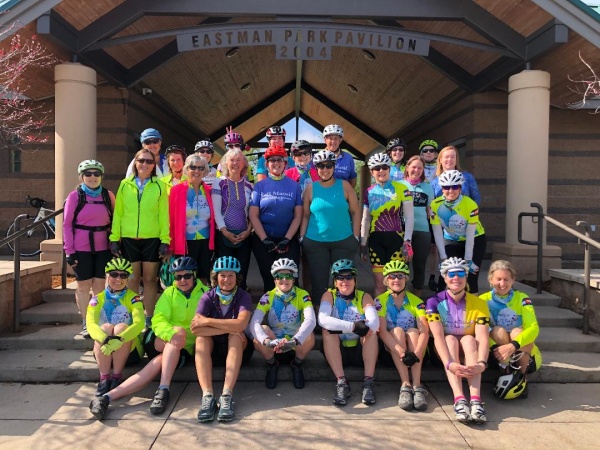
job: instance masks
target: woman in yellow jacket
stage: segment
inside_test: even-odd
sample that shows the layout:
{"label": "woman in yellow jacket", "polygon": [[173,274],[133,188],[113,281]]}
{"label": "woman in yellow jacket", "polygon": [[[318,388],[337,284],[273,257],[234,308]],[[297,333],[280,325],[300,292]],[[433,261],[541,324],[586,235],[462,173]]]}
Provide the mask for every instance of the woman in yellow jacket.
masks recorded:
{"label": "woman in yellow jacket", "polygon": [[129,281],[129,289],[140,293],[140,280],[144,282],[144,304],[146,311],[146,326],[149,328],[157,297],[157,275],[160,258],[167,259],[170,240],[167,185],[156,177],[156,164],[152,153],[147,150],[139,150],[135,156],[133,175],[121,181],[117,194],[110,238],[112,254],[116,256],[122,256],[132,263],[133,274]]}
{"label": "woman in yellow jacket", "polygon": [[[108,262],[105,268],[107,276],[107,287],[91,299],[87,310],[86,321],[89,334],[95,341],[93,350],[100,372],[100,381],[97,388],[96,397],[101,396],[121,383],[123,368],[128,364],[134,364],[140,361],[143,354],[143,348],[140,334],[144,326],[144,315],[143,304],[139,295],[135,292],[127,289],[127,280],[133,271],[130,262],[122,258],[117,258]],[[112,379],[110,374],[112,365]]]}

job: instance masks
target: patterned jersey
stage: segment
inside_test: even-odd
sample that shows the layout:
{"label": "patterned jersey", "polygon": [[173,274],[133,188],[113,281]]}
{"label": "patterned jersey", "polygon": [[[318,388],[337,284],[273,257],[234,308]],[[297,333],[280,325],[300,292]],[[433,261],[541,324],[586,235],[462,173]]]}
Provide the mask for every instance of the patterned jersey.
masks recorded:
{"label": "patterned jersey", "polygon": [[[356,290],[354,299],[349,302],[337,296],[337,289],[329,289],[328,291],[332,294],[334,301],[333,300],[332,317],[349,322],[354,322],[360,320],[365,320],[365,313],[362,304],[364,293],[363,291]],[[339,335],[343,345],[350,347],[356,346],[360,338],[357,334],[352,332],[350,333],[344,333]]]}
{"label": "patterned jersey", "polygon": [[390,179],[394,181],[400,181],[404,180],[405,170],[406,167],[404,163],[403,163],[399,165],[397,164],[393,164],[390,168]]}
{"label": "patterned jersey", "polygon": [[364,206],[368,208],[371,215],[371,219],[370,232],[379,231],[385,231],[402,232],[403,229],[401,211],[402,211],[402,203],[408,201],[413,202],[411,191],[405,185],[399,182],[388,180],[384,185],[375,184],[367,188],[364,198]]}
{"label": "patterned jersey", "polygon": [[425,317],[425,304],[421,299],[409,292],[405,293],[403,304],[399,307],[395,304],[392,294],[388,291],[376,297],[375,302],[376,309],[378,309],[378,315],[385,318],[388,332],[398,327],[406,331],[411,328],[418,328],[417,320],[421,317]]}
{"label": "patterned jersey", "polygon": [[432,216],[430,220],[432,225],[441,225],[443,229],[444,239],[455,241],[466,241],[466,230],[468,224],[477,224],[475,236],[479,236],[485,233],[484,229],[479,219],[479,209],[476,203],[470,198],[461,194],[452,207],[446,206],[444,197],[439,197],[434,200],[431,205]]}
{"label": "patterned jersey", "polygon": [[303,309],[307,307],[312,307],[312,301],[307,291],[294,286],[295,293],[294,297],[288,302],[286,302],[276,295],[276,289],[272,290],[261,297],[256,309],[264,312],[268,319],[268,325],[278,339],[284,338],[291,339],[298,331],[304,319]]}
{"label": "patterned jersey", "polygon": [[447,295],[447,291],[443,291],[428,299],[426,303],[426,315],[428,322],[441,322],[444,330],[444,334],[459,336],[475,334],[475,325],[482,325],[489,326],[490,322],[490,313],[486,302],[477,296],[467,293],[457,302]]}

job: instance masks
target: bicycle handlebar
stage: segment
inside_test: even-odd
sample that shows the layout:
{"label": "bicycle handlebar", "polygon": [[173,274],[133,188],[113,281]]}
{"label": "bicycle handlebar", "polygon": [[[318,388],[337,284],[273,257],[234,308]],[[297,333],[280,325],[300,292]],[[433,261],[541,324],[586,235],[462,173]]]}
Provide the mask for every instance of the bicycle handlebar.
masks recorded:
{"label": "bicycle handlebar", "polygon": [[40,198],[31,197],[30,195],[26,195],[26,202],[28,202],[33,208],[40,209],[45,206],[46,202],[46,201]]}

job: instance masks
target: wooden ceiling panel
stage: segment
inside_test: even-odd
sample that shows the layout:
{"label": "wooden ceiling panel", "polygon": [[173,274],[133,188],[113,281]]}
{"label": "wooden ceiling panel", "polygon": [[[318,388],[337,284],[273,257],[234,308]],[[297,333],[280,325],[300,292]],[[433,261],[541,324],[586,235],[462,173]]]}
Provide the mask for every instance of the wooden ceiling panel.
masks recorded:
{"label": "wooden ceiling panel", "polygon": [[[243,46],[233,58],[225,57],[226,49],[216,49],[186,52],[173,59],[170,63],[149,75],[144,82],[169,103],[179,113],[208,135],[214,133],[290,82],[295,78],[295,61],[283,60],[275,60],[275,46],[262,46],[252,48]],[[241,92],[241,87],[248,83],[252,83],[249,89]]]}
{"label": "wooden ceiling panel", "polygon": [[516,31],[526,37],[533,33],[548,22],[554,17],[529,0],[505,0],[501,1],[495,0],[474,0],[474,2],[485,9],[493,15],[504,22]]}
{"label": "wooden ceiling panel", "polygon": [[58,13],[79,31],[81,30],[126,0],[96,0],[92,1],[72,0],[64,0],[53,8]]}

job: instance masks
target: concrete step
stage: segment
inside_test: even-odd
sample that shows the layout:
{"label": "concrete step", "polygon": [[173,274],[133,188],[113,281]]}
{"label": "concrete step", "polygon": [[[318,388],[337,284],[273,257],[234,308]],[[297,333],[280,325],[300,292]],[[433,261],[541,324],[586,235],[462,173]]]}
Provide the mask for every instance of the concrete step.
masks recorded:
{"label": "concrete step", "polygon": [[35,349],[74,350],[91,350],[93,347],[93,340],[84,338],[79,334],[81,331],[81,324],[74,325],[48,326],[36,324],[37,325],[23,325],[19,333],[3,334],[0,338],[0,350]]}
{"label": "concrete step", "polygon": [[559,306],[561,301],[560,297],[542,290],[542,294],[537,294],[536,288],[524,284],[519,282],[515,282],[514,287],[515,290],[518,290],[528,294],[533,304],[536,308],[539,306]]}
{"label": "concrete step", "polygon": [[588,353],[600,353],[600,337],[594,334],[586,335],[582,334],[581,330],[570,328],[546,327],[541,327],[540,333],[536,342],[543,354],[545,351],[558,352]]}
{"label": "concrete step", "polygon": [[44,303],[28,309],[21,312],[20,317],[22,324],[81,324],[81,317],[78,311],[77,305],[75,303],[59,302],[54,303]]}
{"label": "concrete step", "polygon": [[75,303],[75,289],[70,289],[53,289],[47,290],[42,292],[42,299],[44,303],[59,303],[63,302],[70,303]]}
{"label": "concrete step", "polygon": [[582,317],[581,315],[570,310],[553,306],[536,306],[535,309],[537,319],[541,328],[552,327],[561,327],[578,328],[582,327]]}

